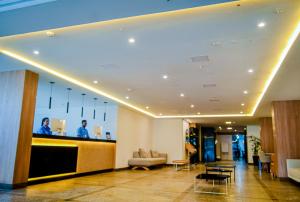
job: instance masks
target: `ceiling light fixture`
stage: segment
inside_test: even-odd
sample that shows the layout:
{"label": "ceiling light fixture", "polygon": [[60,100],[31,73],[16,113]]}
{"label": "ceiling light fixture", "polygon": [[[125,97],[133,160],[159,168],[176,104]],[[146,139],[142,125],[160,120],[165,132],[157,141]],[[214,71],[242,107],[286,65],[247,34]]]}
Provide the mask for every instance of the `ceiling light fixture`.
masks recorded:
{"label": "ceiling light fixture", "polygon": [[98,81],[96,80],[93,81],[94,84],[98,84]]}
{"label": "ceiling light fixture", "polygon": [[164,114],[160,113],[159,116],[162,116]]}
{"label": "ceiling light fixture", "polygon": [[248,69],[248,73],[253,73],[255,71],[252,69]]}
{"label": "ceiling light fixture", "polygon": [[241,106],[245,106],[245,104],[243,103],[241,103]]}
{"label": "ceiling light fixture", "polygon": [[163,75],[162,78],[164,79],[168,79],[168,75]]}
{"label": "ceiling light fixture", "polygon": [[55,36],[55,33],[51,31],[47,31],[46,34],[47,36],[51,37]]}
{"label": "ceiling light fixture", "polygon": [[194,108],[194,105],[192,104],[189,106],[192,108]]}
{"label": "ceiling light fixture", "polygon": [[227,130],[232,130],[232,127],[227,127]]}
{"label": "ceiling light fixture", "polygon": [[240,114],[243,114],[243,111],[240,111]]}
{"label": "ceiling light fixture", "polygon": [[233,122],[230,121],[226,121],[225,124],[229,125]]}
{"label": "ceiling light fixture", "polygon": [[180,93],[180,97],[184,97],[185,96],[184,93]]}
{"label": "ceiling light fixture", "polygon": [[265,22],[261,22],[256,25],[260,28],[265,27],[266,23],[265,25]]}
{"label": "ceiling light fixture", "polygon": [[149,109],[149,106],[146,106],[146,109]]}
{"label": "ceiling light fixture", "polygon": [[[58,77],[64,80],[106,97],[131,108],[153,117],[160,118],[192,118],[196,115],[181,115],[157,117],[156,115],[148,112],[136,106],[126,102],[121,99],[114,96],[109,93],[99,90],[94,87],[90,85],[80,81],[70,76],[55,70],[51,67],[46,65],[41,64],[14,52],[3,49],[0,49],[0,52],[10,57],[18,60]],[[283,48],[279,53],[279,56],[274,58],[274,65],[272,68],[270,73],[262,86],[262,89],[258,95],[256,99],[255,104],[249,114],[219,114],[201,115],[201,117],[236,117],[253,116],[270,85],[276,74],[280,68],[288,53],[292,46],[296,40],[300,32],[300,19],[297,19],[293,25],[294,29],[292,28],[290,32],[286,34],[286,43]],[[177,14],[186,12],[188,10],[195,10],[199,8],[191,8],[189,9],[185,9],[178,11],[171,11]],[[171,12],[164,12],[160,13],[149,14],[149,16],[160,16],[167,15]],[[116,20],[105,22],[99,22],[99,24],[107,23],[115,21],[122,21],[125,19],[116,19]],[[65,30],[73,29],[73,26],[67,27],[61,29]],[[79,27],[90,26],[85,24],[81,25]],[[132,19],[138,18],[140,16],[133,16]]]}
{"label": "ceiling light fixture", "polygon": [[131,98],[128,96],[125,97],[127,100]]}
{"label": "ceiling light fixture", "polygon": [[248,91],[246,90],[243,91],[244,94],[248,94]]}
{"label": "ceiling light fixture", "polygon": [[200,115],[202,113],[199,112],[196,114]]}
{"label": "ceiling light fixture", "polygon": [[128,41],[130,44],[134,44],[135,43],[135,39],[133,38],[129,38]]}
{"label": "ceiling light fixture", "polygon": [[35,50],[34,49],[33,54],[38,55],[39,55],[39,51],[37,50]]}

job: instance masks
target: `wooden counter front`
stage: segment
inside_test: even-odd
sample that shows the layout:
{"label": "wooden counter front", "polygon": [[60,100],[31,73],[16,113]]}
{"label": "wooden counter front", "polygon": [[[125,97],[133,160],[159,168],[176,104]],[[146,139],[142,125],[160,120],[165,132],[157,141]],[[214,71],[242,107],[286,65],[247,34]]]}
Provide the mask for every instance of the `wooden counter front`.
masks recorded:
{"label": "wooden counter front", "polygon": [[90,140],[70,139],[63,139],[59,138],[57,139],[54,137],[49,138],[45,137],[32,137],[32,145],[68,146],[78,146],[78,154],[77,161],[76,174],[104,170],[110,169],[114,169],[115,165],[115,150],[116,145],[114,141],[97,141],[93,140],[89,141]]}

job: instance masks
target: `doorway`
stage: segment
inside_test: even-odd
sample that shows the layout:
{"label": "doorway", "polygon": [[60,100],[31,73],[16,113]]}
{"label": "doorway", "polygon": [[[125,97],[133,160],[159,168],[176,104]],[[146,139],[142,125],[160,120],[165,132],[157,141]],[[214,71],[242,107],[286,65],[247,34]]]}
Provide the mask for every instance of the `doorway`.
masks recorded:
{"label": "doorway", "polygon": [[246,141],[245,134],[236,134],[232,135],[232,150],[233,160],[236,161],[246,161]]}

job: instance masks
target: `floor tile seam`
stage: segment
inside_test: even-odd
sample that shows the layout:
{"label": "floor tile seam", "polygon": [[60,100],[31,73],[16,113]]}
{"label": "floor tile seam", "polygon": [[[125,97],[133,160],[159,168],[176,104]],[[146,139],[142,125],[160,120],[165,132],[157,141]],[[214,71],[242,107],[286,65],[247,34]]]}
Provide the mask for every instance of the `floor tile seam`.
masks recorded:
{"label": "floor tile seam", "polygon": [[193,191],[193,188],[194,184],[193,184],[190,186],[182,192],[181,192],[179,196],[174,199],[174,201],[178,202],[176,201],[183,201],[181,200],[185,198],[184,197],[188,195],[191,191],[192,189]]}
{"label": "floor tile seam", "polygon": [[270,198],[270,199],[274,201],[278,201],[278,199],[273,194],[264,183],[263,181],[258,178],[257,174],[254,173],[254,176],[257,181],[263,188],[266,193]]}
{"label": "floor tile seam", "polygon": [[95,193],[104,191],[108,189],[110,189],[116,186],[107,186],[109,187],[105,187],[101,189],[99,189],[86,193],[80,195],[65,199],[65,201],[77,200],[75,199],[80,198],[84,196],[90,195]]}

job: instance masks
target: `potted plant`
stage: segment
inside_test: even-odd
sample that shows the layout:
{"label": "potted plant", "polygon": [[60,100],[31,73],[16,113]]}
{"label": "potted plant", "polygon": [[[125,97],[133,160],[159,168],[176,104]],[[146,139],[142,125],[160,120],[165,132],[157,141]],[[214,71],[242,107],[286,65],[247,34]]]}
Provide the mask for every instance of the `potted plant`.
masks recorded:
{"label": "potted plant", "polygon": [[258,153],[261,147],[260,140],[260,139],[254,136],[251,136],[250,143],[251,141],[252,145],[251,149],[253,153],[253,164],[256,166],[260,165],[259,164],[259,158]]}

